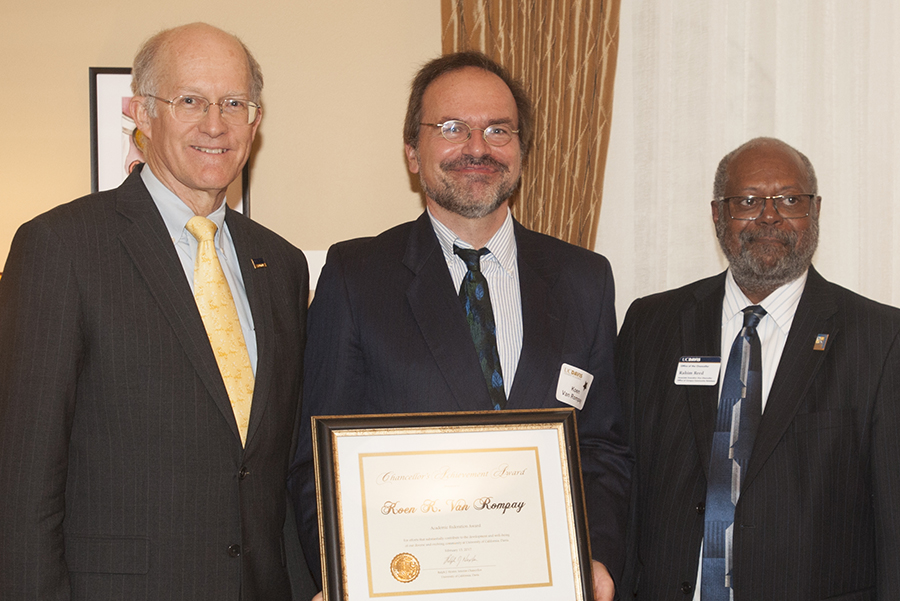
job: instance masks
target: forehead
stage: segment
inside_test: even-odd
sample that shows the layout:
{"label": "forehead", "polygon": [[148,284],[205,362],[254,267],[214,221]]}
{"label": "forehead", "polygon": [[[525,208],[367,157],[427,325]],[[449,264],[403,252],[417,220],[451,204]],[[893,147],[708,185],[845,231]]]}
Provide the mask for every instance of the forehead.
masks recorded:
{"label": "forehead", "polygon": [[246,55],[241,46],[235,39],[223,32],[202,30],[179,33],[161,49],[160,59],[162,67],[161,87],[172,91],[245,92],[249,91],[250,75]]}
{"label": "forehead", "polygon": [[761,191],[807,191],[809,184],[807,171],[798,154],[791,149],[779,144],[765,144],[745,149],[733,157],[729,165],[726,192],[730,194]]}
{"label": "forehead", "polygon": [[427,122],[448,119],[460,119],[466,121],[472,121],[472,125],[484,125],[483,121],[492,122],[507,120],[516,123],[518,118],[517,109],[512,93],[502,79],[494,74],[475,67],[466,67],[438,77],[427,87],[423,96],[423,120]]}

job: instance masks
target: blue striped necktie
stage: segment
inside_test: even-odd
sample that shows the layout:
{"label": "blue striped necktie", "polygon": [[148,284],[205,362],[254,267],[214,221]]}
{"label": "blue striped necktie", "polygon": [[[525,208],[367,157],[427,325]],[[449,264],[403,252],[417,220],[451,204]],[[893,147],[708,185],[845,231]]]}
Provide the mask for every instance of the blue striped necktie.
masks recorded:
{"label": "blue striped necktie", "polygon": [[748,465],[761,415],[762,388],[761,383],[761,346],[756,328],[766,311],[758,305],[745,307],[743,326],[732,346],[725,372],[712,446],[705,512],[705,526],[703,544],[701,601],[728,601],[733,598],[732,584],[733,564],[733,536],[735,507],[739,498],[741,485]]}
{"label": "blue striped necktie", "polygon": [[491,400],[495,411],[506,407],[506,397],[496,337],[496,329],[487,281],[480,269],[480,257],[489,252],[487,248],[477,250],[460,248],[454,245],[454,253],[461,257],[468,268],[460,286],[459,297],[465,310],[468,324]]}

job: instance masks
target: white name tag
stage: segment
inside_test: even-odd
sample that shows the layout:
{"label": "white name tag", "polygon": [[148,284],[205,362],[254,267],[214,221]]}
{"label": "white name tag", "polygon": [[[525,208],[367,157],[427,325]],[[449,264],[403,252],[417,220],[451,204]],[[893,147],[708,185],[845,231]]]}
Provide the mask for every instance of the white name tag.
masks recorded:
{"label": "white name tag", "polygon": [[593,375],[582,369],[564,363],[561,368],[556,396],[557,400],[567,404],[579,410],[583,408],[585,402],[592,382],[594,378]]}
{"label": "white name tag", "polygon": [[720,371],[721,361],[720,357],[706,357],[687,356],[681,357],[676,372],[674,382],[677,385],[712,386],[717,384]]}

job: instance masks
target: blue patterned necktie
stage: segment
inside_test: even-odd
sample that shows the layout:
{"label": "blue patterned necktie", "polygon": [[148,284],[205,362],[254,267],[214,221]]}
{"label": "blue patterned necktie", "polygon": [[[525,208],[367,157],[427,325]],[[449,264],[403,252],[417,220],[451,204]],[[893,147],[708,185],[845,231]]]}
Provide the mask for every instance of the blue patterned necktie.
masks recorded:
{"label": "blue patterned necktie", "polygon": [[745,307],[743,327],[733,343],[725,371],[712,446],[705,512],[705,526],[703,544],[701,601],[728,601],[734,597],[732,589],[734,513],[744,475],[748,465],[761,415],[762,388],[761,383],[761,346],[756,328],[766,311],[758,305]]}
{"label": "blue patterned necktie", "polygon": [[487,281],[480,269],[480,257],[489,252],[485,247],[479,250],[460,248],[454,245],[454,251],[465,263],[468,270],[463,279],[460,287],[459,298],[466,312],[467,320],[494,409],[499,410],[506,407],[506,399],[503,377],[496,338],[496,329]]}

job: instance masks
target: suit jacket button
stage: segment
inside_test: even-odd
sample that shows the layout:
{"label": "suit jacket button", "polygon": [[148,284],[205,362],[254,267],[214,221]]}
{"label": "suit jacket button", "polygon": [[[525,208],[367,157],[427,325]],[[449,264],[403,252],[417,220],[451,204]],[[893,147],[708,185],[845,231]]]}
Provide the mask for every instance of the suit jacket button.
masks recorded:
{"label": "suit jacket button", "polygon": [[705,511],[705,502],[702,502],[702,501],[697,504],[696,509],[697,513],[702,515]]}
{"label": "suit jacket button", "polygon": [[688,582],[683,582],[680,588],[681,592],[685,594],[685,595],[690,594],[693,592],[693,586]]}
{"label": "suit jacket button", "polygon": [[231,544],[227,549],[228,555],[232,557],[239,557],[241,554],[241,549],[240,545],[236,544]]}
{"label": "suit jacket button", "polygon": [[239,479],[242,480],[246,478],[250,473],[250,471],[244,466],[242,466],[239,472]]}

